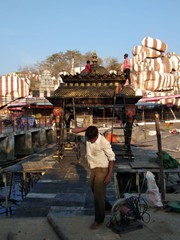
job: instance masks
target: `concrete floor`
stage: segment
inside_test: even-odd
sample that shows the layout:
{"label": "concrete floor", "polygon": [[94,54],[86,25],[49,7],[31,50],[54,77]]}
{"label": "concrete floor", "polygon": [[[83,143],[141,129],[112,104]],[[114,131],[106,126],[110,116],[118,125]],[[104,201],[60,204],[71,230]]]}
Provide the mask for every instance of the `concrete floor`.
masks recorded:
{"label": "concrete floor", "polygon": [[107,224],[110,218],[110,214],[106,216],[105,222],[99,229],[95,230],[90,230],[89,227],[93,220],[93,216],[76,216],[66,217],[50,216],[47,218],[0,218],[1,231],[0,232],[0,240],[30,240],[34,239],[39,240],[54,240],[58,239],[65,240],[108,240],[114,240],[122,238],[125,240],[137,240],[141,239],[152,240],[179,240],[180,238],[179,217],[179,213],[164,211],[166,210],[149,209],[148,212],[150,215],[150,223],[143,223],[142,229],[137,229],[124,233],[119,234],[115,233],[109,228],[105,225]]}
{"label": "concrete floor", "polygon": [[[110,221],[111,214],[106,215],[105,223],[98,229],[93,231],[89,229],[89,225],[93,222],[93,199],[88,181],[89,175],[89,169],[84,158],[85,153],[82,149],[82,159],[79,161],[74,153],[68,153],[60,163],[55,163],[52,168],[48,170],[45,174],[31,190],[12,216],[4,217],[0,217],[0,227],[1,225],[0,236],[0,240],[28,240],[32,239],[41,240],[57,240],[55,239],[70,240],[113,240],[122,238],[125,240],[137,240],[141,239],[150,240],[180,240],[179,213],[173,211],[167,208],[149,208],[148,213],[150,216],[150,223],[141,222],[144,226],[140,229],[120,234],[115,233],[105,225]],[[132,148],[135,159],[134,161],[147,161],[149,157],[155,156],[157,151],[157,140],[155,135],[151,136],[147,134],[154,129],[146,127],[146,138],[144,134],[144,129],[140,128],[136,131],[137,136],[135,144]],[[179,142],[179,135],[171,135],[163,125],[162,138],[162,147],[172,150],[168,152],[178,159],[180,150],[176,149]],[[113,178],[108,188],[107,194],[112,204],[118,199],[115,191]],[[180,201],[180,193],[174,194],[166,195],[166,201]],[[52,155],[48,155],[45,160],[50,162],[54,161]],[[117,164],[121,164],[121,159],[117,159]]]}

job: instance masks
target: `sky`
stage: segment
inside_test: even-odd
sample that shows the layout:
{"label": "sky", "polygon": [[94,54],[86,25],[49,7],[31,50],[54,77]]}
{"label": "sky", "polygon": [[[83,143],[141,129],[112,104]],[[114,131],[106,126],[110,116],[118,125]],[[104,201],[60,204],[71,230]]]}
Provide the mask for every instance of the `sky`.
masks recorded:
{"label": "sky", "polygon": [[167,52],[174,52],[180,55],[180,30],[179,26],[180,20],[180,13],[179,15],[180,4],[180,0],[97,0],[29,0],[0,0],[0,75],[4,75],[8,73],[15,72],[24,67],[28,66],[32,66],[43,61],[53,54],[61,52],[65,53],[68,50],[75,50],[83,54],[90,51],[96,51],[98,57],[103,59],[108,57],[117,58],[119,62],[122,62],[124,53],[128,53],[130,58],[132,57],[132,51],[134,47],[142,44],[143,38],[149,36],[153,38],[159,39],[168,45]]}

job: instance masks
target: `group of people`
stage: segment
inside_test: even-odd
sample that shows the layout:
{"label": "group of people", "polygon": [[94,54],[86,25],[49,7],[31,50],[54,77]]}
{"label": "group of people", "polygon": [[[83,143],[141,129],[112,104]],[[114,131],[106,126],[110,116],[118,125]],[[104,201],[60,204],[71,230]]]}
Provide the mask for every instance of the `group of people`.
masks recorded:
{"label": "group of people", "polygon": [[[125,79],[128,80],[129,86],[131,83],[130,71],[131,67],[130,60],[129,60],[127,52],[126,54],[125,52],[124,57],[123,72],[125,76]],[[87,60],[84,71],[86,73],[84,74],[89,74],[91,71],[91,65],[89,60]]]}

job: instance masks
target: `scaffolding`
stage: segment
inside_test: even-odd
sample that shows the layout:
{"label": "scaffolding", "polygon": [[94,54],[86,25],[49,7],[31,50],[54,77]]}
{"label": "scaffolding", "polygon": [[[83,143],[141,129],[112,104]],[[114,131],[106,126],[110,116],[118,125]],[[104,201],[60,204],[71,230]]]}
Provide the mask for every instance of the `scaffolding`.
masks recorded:
{"label": "scaffolding", "polygon": [[[62,159],[66,150],[70,150],[76,148],[77,154],[77,158],[81,158],[80,157],[79,141],[82,141],[82,135],[75,134],[75,144],[71,144],[70,138],[70,134],[72,130],[70,122],[65,121],[65,114],[67,110],[71,110],[74,120],[74,128],[84,128],[84,132],[89,125],[96,125],[101,131],[109,129],[111,138],[110,139],[111,144],[115,151],[116,155],[122,155],[123,158],[128,159],[132,161],[134,157],[131,150],[131,138],[133,121],[135,114],[135,105],[140,98],[141,97],[135,96],[131,96],[129,97],[124,94],[117,94],[112,97],[106,98],[94,98],[90,97],[86,98],[72,97],[74,98],[67,97],[59,98],[59,106],[62,106],[63,113],[61,117],[61,121],[59,126],[61,130],[57,132],[58,138],[58,144],[57,148],[60,159]],[[94,109],[103,109],[104,113],[108,108],[112,111],[111,117],[106,118],[105,113],[101,119],[101,124],[97,123],[98,118],[94,117],[93,114]],[[120,134],[121,136],[123,131],[124,140],[121,144],[113,141],[113,137],[116,131],[120,130]],[[81,113],[82,120],[79,125],[78,118],[78,113]],[[83,110],[87,114],[82,115]],[[128,113],[130,108],[131,112],[129,115]],[[89,120],[87,119],[89,115]]]}

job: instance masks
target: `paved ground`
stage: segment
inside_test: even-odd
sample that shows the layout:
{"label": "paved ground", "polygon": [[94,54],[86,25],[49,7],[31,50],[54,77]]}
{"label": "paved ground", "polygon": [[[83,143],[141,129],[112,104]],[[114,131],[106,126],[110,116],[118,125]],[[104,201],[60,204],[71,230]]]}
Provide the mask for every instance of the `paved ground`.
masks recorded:
{"label": "paved ground", "polygon": [[91,216],[62,217],[54,216],[48,222],[47,218],[21,218],[11,219],[13,218],[0,219],[1,228],[0,235],[0,240],[30,240],[34,239],[39,240],[59,240],[57,239],[66,240],[116,240],[120,239],[129,240],[135,239],[134,240],[144,239],[149,240],[180,240],[179,213],[169,212],[162,210],[149,209],[149,213],[151,218],[148,224],[143,223],[143,227],[139,229],[125,233],[119,234],[115,233],[105,225],[110,220],[108,215],[105,220],[105,224],[101,226],[98,230],[93,231],[89,229],[89,225],[92,223],[93,217]]}
{"label": "paved ground", "polygon": [[4,218],[0,218],[0,224],[1,228],[0,233],[0,239],[3,240],[58,240],[59,238],[58,236],[49,223],[48,224],[47,218],[16,218],[11,219],[13,218],[2,217]]}
{"label": "paved ground", "polygon": [[[87,240],[91,239],[98,240],[98,239],[111,240],[119,239],[122,237],[126,240],[134,239],[159,240],[163,240],[180,239],[179,217],[179,213],[168,211],[164,209],[158,210],[152,207],[148,211],[151,217],[148,224],[143,224],[143,228],[120,235],[113,232],[105,226],[111,217],[107,214],[105,224],[96,231],[89,230],[89,226],[92,222],[94,213],[93,206],[93,198],[88,181],[89,177],[89,169],[86,161],[84,157],[85,154],[83,146],[81,150],[82,160],[77,160],[75,152],[71,151],[67,151],[63,160],[59,162],[54,161],[53,155],[49,155],[42,159],[52,164],[52,168],[48,170],[44,176],[34,186],[11,217],[6,217],[0,218],[1,231],[0,232],[0,239],[10,239],[27,240],[34,239],[41,240],[54,239],[52,240],[60,239]],[[157,142],[156,135],[153,134],[154,127],[145,126],[147,128],[141,127],[133,130],[137,137],[133,141],[133,145],[132,149],[135,157],[135,161],[147,162],[150,157],[156,156],[157,148]],[[162,144],[163,148],[169,149],[169,153],[178,158],[179,156],[179,134],[172,135],[166,128],[166,126],[162,126]],[[112,204],[117,200],[114,184],[114,178],[108,188],[107,195]],[[171,194],[165,199],[176,200],[180,201],[180,194]],[[116,167],[123,162],[122,157],[117,157]]]}

